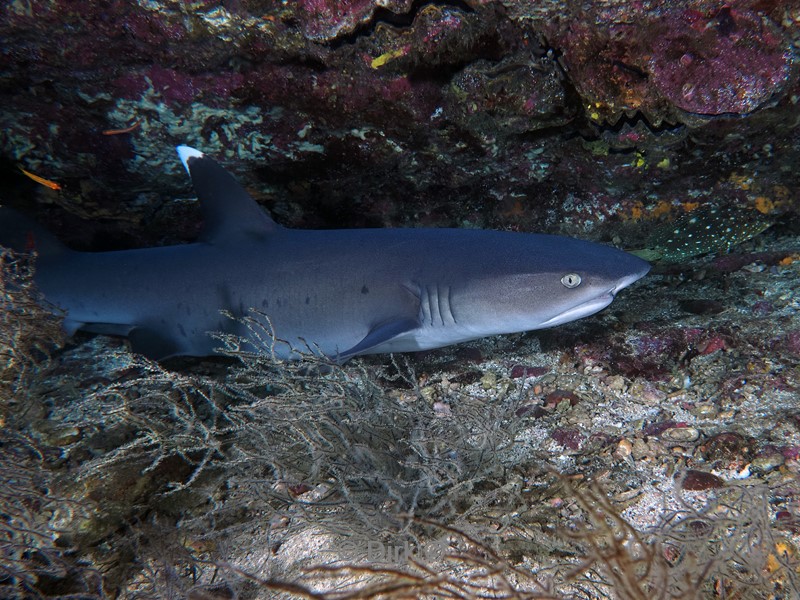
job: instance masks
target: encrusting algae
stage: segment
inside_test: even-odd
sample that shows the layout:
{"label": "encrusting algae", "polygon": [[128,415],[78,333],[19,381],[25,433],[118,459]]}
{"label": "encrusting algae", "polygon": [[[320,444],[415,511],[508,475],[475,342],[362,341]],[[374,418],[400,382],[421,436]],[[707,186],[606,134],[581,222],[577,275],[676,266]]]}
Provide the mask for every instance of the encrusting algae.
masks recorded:
{"label": "encrusting algae", "polygon": [[690,258],[714,252],[725,252],[763,232],[771,225],[772,221],[759,212],[735,207],[706,204],[678,218],[655,229],[648,238],[645,249],[631,252],[645,259],[662,262],[681,262]]}

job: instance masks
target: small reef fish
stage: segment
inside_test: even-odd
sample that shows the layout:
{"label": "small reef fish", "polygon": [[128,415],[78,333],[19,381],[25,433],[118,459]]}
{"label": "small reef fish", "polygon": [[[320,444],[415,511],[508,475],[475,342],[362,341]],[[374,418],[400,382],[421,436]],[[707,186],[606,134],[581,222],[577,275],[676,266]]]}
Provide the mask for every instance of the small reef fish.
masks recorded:
{"label": "small reef fish", "polygon": [[771,225],[771,221],[758,212],[730,206],[721,206],[714,204],[705,204],[671,222],[663,224],[654,230],[647,239],[645,250],[631,252],[647,260],[671,263],[681,262],[693,257],[714,252],[725,252],[761,233]]}
{"label": "small reef fish", "polygon": [[107,129],[102,131],[102,135],[109,136],[125,134],[130,133],[137,129],[140,125],[140,121],[137,120],[129,126],[124,128],[114,129]]}
{"label": "small reef fish", "polygon": [[[197,192],[204,219],[204,230],[196,243],[123,251],[90,253],[69,250],[44,229],[11,209],[0,207],[0,244],[23,250],[33,240],[38,254],[34,281],[46,300],[63,314],[67,333],[79,330],[128,336],[134,350],[157,360],[178,355],[208,356],[217,353],[219,342],[208,333],[222,332],[243,338],[247,352],[271,352],[279,359],[293,358],[310,351],[340,362],[361,354],[414,351],[435,348],[488,336],[550,327],[594,314],[610,304],[617,293],[649,272],[649,263],[615,248],[561,236],[464,229],[414,229],[293,230],[279,226],[219,164],[196,149],[180,146],[177,150]],[[254,317],[271,335],[265,341],[241,320]]]}
{"label": "small reef fish", "polygon": [[58,183],[44,178],[28,171],[20,167],[18,167],[21,172],[26,176],[37,183],[56,191],[60,191],[63,187]]}

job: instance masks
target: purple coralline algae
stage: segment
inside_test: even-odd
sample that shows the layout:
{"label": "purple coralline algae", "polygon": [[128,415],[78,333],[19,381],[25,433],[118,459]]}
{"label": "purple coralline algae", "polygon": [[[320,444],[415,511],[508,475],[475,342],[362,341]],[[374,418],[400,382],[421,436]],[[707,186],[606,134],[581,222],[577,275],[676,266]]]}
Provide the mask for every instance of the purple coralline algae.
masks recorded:
{"label": "purple coralline algae", "polygon": [[377,2],[373,0],[297,0],[295,13],[301,20],[301,26],[305,35],[312,40],[329,41],[342,34],[351,33],[355,28],[368,22],[376,10],[380,9],[396,14],[402,14],[408,12],[414,0],[387,0],[383,2]]}
{"label": "purple coralline algae", "polygon": [[656,27],[652,55],[648,63],[654,86],[675,106],[685,111],[704,115],[741,114],[752,112],[778,95],[787,84],[790,76],[791,53],[784,36],[770,20],[760,14],[724,7],[710,17],[698,12],[689,10],[665,15],[663,22],[672,25],[660,30]]}
{"label": "purple coralline algae", "polygon": [[[189,192],[171,148],[187,142],[221,158],[285,225],[318,227],[344,222],[354,226],[418,225],[495,227],[581,234],[625,220],[638,221],[664,197],[676,197],[688,188],[707,190],[721,164],[752,174],[762,157],[775,156],[770,170],[759,169],[760,178],[776,184],[783,166],[797,163],[796,127],[791,119],[800,95],[791,48],[796,39],[797,1],[782,8],[742,2],[723,9],[700,2],[677,10],[667,2],[563,4],[480,0],[433,3],[406,0],[171,2],[128,3],[115,0],[91,8],[68,0],[4,4],[0,24],[0,100],[7,109],[0,116],[0,156],[10,163],[64,184],[61,195],[39,194],[42,206],[56,201],[70,214],[107,219],[139,237],[140,222],[157,213],[155,237],[194,230],[184,206],[171,200]],[[646,236],[621,242],[631,248]]]}
{"label": "purple coralline algae", "polygon": [[777,99],[789,84],[791,73],[791,50],[787,39],[776,25],[760,13],[736,10],[728,7],[709,14],[691,9],[656,12],[634,22],[615,23],[606,28],[598,28],[590,22],[575,22],[563,36],[565,64],[585,102],[587,114],[593,121],[614,123],[634,111],[642,114],[652,125],[661,126],[664,122],[698,124],[697,115],[708,116],[749,113]]}

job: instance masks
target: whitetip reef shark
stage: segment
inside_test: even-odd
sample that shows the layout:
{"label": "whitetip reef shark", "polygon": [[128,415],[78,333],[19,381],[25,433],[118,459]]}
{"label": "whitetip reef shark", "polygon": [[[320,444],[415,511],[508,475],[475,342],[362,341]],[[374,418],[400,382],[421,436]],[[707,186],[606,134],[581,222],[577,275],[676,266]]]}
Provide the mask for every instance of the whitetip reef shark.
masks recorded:
{"label": "whitetip reef shark", "polygon": [[[71,251],[40,226],[11,209],[0,207],[0,244],[19,250],[34,248],[38,252],[34,281],[44,298],[63,318],[67,334],[80,330],[128,336],[133,350],[157,360],[175,356],[204,356],[220,353],[211,331],[241,335],[253,351],[273,352],[278,359],[295,358],[308,351],[342,362],[356,355],[427,350],[483,337],[552,327],[596,313],[611,303],[617,292],[644,276],[651,266],[640,258],[608,246],[561,236],[484,230],[431,228],[314,230],[287,229],[275,223],[223,166],[196,149],[180,145],[177,150],[198,194],[205,226],[196,243],[109,252]],[[239,320],[224,316],[222,310],[238,318],[254,314],[275,336],[269,346]]]}

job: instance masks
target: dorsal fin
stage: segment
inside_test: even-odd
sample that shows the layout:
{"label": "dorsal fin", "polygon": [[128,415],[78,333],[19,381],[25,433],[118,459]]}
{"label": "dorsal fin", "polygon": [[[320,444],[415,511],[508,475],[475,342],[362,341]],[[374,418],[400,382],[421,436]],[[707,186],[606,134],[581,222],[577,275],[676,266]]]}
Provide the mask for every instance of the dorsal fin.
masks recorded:
{"label": "dorsal fin", "polygon": [[280,228],[271,218],[250,196],[240,184],[217,162],[196,149],[186,146],[178,146],[177,151],[182,162],[191,178],[200,203],[204,219],[204,226],[200,238],[210,242],[246,234],[264,236]]}

